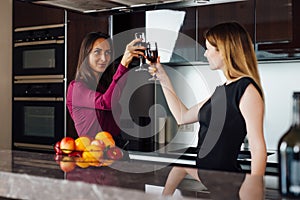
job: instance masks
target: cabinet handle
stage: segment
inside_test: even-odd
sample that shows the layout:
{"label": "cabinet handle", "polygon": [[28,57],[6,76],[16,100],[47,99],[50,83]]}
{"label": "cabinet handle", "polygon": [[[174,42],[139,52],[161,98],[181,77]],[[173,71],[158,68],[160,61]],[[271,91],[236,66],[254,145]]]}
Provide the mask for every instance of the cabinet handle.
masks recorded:
{"label": "cabinet handle", "polygon": [[42,41],[26,42],[16,43],[15,42],[14,47],[29,46],[37,45],[52,44],[64,44],[64,40],[44,40],[46,41]]}
{"label": "cabinet handle", "polygon": [[62,97],[14,97],[14,101],[47,101],[60,102],[64,101],[64,98]]}

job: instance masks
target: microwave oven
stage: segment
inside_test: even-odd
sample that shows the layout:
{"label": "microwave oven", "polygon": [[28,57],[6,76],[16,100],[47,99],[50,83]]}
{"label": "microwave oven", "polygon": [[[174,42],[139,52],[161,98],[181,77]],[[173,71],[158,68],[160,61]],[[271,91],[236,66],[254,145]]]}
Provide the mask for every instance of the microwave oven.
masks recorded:
{"label": "microwave oven", "polygon": [[43,75],[50,76],[64,76],[65,72],[65,56],[66,54],[65,31],[66,33],[64,24],[55,24],[53,25],[49,25],[30,27],[17,28],[14,30],[13,41],[14,39],[13,58],[13,74],[16,78],[16,76],[39,76]]}

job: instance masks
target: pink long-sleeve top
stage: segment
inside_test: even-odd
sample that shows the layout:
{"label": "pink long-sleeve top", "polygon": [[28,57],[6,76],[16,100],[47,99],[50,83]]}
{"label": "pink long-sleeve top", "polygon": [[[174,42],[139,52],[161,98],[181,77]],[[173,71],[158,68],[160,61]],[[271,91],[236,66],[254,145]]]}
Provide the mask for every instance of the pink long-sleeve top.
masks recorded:
{"label": "pink long-sleeve top", "polygon": [[84,82],[75,80],[71,81],[68,87],[66,101],[67,99],[67,107],[72,118],[77,132],[78,136],[82,136],[86,135],[92,137],[102,130],[110,132],[114,136],[120,135],[120,129],[115,120],[119,120],[119,116],[113,116],[112,111],[112,106],[118,106],[113,110],[117,109],[119,110],[118,114],[120,114],[121,108],[118,103],[118,101],[121,95],[122,85],[124,84],[117,84],[118,80],[129,70],[121,64],[120,63],[114,75],[111,83],[105,93],[101,93],[90,89]]}

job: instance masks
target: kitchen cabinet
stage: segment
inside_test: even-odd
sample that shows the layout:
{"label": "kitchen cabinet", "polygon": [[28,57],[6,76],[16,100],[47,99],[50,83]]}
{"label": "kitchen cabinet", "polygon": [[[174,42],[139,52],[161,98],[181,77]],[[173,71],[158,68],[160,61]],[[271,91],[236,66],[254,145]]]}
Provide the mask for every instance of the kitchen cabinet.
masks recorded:
{"label": "kitchen cabinet", "polygon": [[[236,21],[244,25],[252,37],[254,43],[255,35],[255,0],[218,4],[210,4],[202,6],[178,8],[170,9],[174,11],[184,11],[185,13],[184,20],[179,30],[179,32],[174,49],[173,50],[172,55],[168,63],[176,64],[177,63],[183,63],[199,61],[206,61],[203,55],[204,53],[204,40],[203,33],[209,28],[218,23],[229,21]],[[113,14],[113,33],[117,34],[123,31],[141,27],[146,27],[145,20],[149,21],[152,19],[146,19],[147,15],[146,16],[147,11],[152,11],[151,8],[143,13],[142,11],[122,14]],[[166,11],[166,17],[162,16],[160,21],[156,20],[155,23],[160,24],[166,23],[164,19],[168,18]],[[161,25],[161,27],[166,27],[167,31],[169,27],[167,23],[165,26]]]}
{"label": "kitchen cabinet", "polygon": [[135,30],[141,31],[145,31],[144,26],[145,28],[145,14],[144,10],[139,12],[129,13],[121,13],[112,15],[112,33],[111,33],[115,41],[114,44],[117,45],[114,49],[114,54],[115,52],[116,57],[121,57],[124,52],[124,50],[126,46],[130,41],[134,39],[134,34]]}
{"label": "kitchen cabinet", "polygon": [[65,20],[64,19],[64,10],[59,8],[52,7],[48,7],[34,4],[27,2],[20,1],[16,0],[14,0],[13,3],[13,26],[14,28],[23,27],[36,26],[52,24],[63,24]]}
{"label": "kitchen cabinet", "polygon": [[[185,19],[178,39],[174,50],[174,54],[169,62],[173,63],[195,61],[206,61],[203,55],[204,51],[204,43],[203,32],[208,28],[218,23],[226,21],[237,21],[246,27],[250,34],[255,44],[258,60],[265,60],[298,59],[300,56],[299,48],[300,44],[300,38],[298,37],[300,30],[300,13],[299,15],[300,3],[296,0],[248,0],[246,1],[229,1],[225,3],[199,4],[199,6],[194,5],[190,7],[183,4],[181,5],[185,7],[176,6],[172,4],[154,7],[150,6],[128,12],[112,12],[114,20],[112,29],[114,34],[120,33],[122,31],[145,26],[145,12],[148,10],[161,9],[173,9],[186,11]],[[26,3],[15,0],[15,9],[19,19],[14,19],[15,26],[21,26],[36,25],[48,23],[56,23],[63,22],[63,10],[58,8],[35,5],[35,9],[32,9],[32,3]],[[182,35],[187,36],[196,41],[194,44],[186,41]],[[104,12],[93,13],[98,16],[103,15],[109,14]],[[80,13],[83,15],[91,15],[87,14]],[[124,45],[128,41],[124,41]]]}
{"label": "kitchen cabinet", "polygon": [[[218,23],[229,21],[237,21],[245,27],[249,33],[253,41],[257,55],[258,61],[271,60],[299,59],[300,55],[299,49],[300,45],[300,37],[296,37],[300,34],[300,16],[299,12],[300,6],[300,2],[296,0],[268,0],[264,1],[254,0],[248,0],[246,1],[241,1],[216,4],[210,4],[192,7],[180,8],[174,8],[170,7],[167,9],[186,11],[186,15],[177,40],[170,63],[180,63],[197,61],[206,62],[206,58],[203,56],[204,52],[204,40],[203,33],[209,28]],[[141,27],[145,18],[142,12],[138,13],[135,12],[127,14],[133,16],[126,21],[120,26]],[[135,19],[135,18],[139,19],[138,23]]]}
{"label": "kitchen cabinet", "polygon": [[197,61],[206,61],[206,58],[202,55],[204,54],[205,40],[203,34],[206,30],[215,25],[219,23],[230,21],[236,21],[245,27],[249,34],[255,43],[255,0],[247,0],[247,1],[219,4],[204,6],[199,6],[197,9],[197,21],[198,21],[196,29],[198,34],[198,38],[197,42],[200,44],[197,55],[198,55]]}
{"label": "kitchen cabinet", "polygon": [[256,44],[258,59],[261,60],[273,60],[300,59],[300,50],[299,52],[300,44],[300,13],[299,15],[300,7],[300,2],[296,0],[268,0],[260,1],[256,0]]}

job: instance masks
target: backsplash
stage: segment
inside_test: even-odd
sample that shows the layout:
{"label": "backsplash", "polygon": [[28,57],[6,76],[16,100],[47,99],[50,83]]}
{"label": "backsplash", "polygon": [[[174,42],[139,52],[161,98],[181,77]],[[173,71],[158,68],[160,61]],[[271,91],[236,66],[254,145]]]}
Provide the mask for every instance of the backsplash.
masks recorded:
{"label": "backsplash", "polygon": [[280,138],[287,130],[291,126],[292,112],[292,95],[294,91],[300,91],[300,82],[299,78],[300,74],[300,61],[296,62],[284,63],[269,63],[259,64],[259,70],[261,75],[262,85],[264,89],[265,95],[265,120],[264,124],[265,128],[265,136],[267,143],[268,149],[276,150],[278,142]]}

